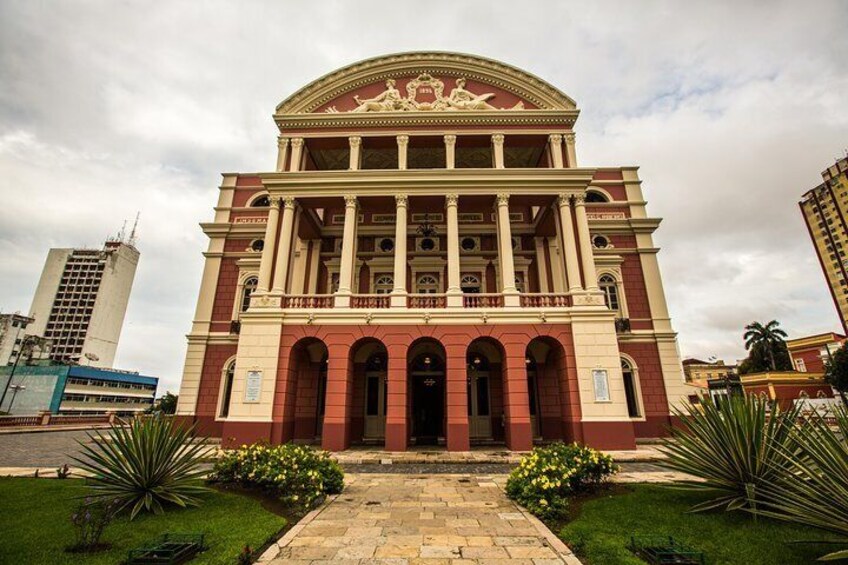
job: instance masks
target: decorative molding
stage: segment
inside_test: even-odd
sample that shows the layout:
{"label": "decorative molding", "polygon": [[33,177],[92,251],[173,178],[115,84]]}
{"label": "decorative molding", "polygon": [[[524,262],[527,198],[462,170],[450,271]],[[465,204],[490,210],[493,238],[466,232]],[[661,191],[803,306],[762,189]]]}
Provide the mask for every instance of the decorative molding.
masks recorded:
{"label": "decorative molding", "polygon": [[283,197],[279,196],[273,196],[269,197],[270,208],[278,208],[280,207],[283,200]]}
{"label": "decorative molding", "polygon": [[290,143],[290,139],[281,135],[279,136],[278,137],[278,148],[282,149],[286,148],[289,144]]}
{"label": "decorative molding", "polygon": [[292,147],[292,148],[296,149],[302,147],[304,143],[304,139],[302,138],[292,138],[290,142]]}
{"label": "decorative molding", "polygon": [[491,137],[493,144],[497,146],[497,145],[501,145],[501,147],[504,143],[505,137],[503,134],[493,134]]}
{"label": "decorative molding", "polygon": [[348,137],[349,145],[352,148],[360,147],[361,146],[362,138],[359,136],[352,136]]}
{"label": "decorative molding", "polygon": [[556,146],[557,146],[561,145],[563,138],[564,137],[560,134],[550,134],[548,138],[550,143],[551,143]]}
{"label": "decorative molding", "polygon": [[449,146],[455,145],[457,139],[456,135],[450,134],[444,136],[444,143]]}
{"label": "decorative molding", "polygon": [[454,193],[446,194],[445,199],[446,207],[454,207],[458,206],[458,195]]}
{"label": "decorative molding", "polygon": [[292,209],[296,206],[296,201],[294,197],[290,196],[286,196],[282,198],[282,204],[284,208]]}
{"label": "decorative molding", "polygon": [[357,207],[358,203],[357,198],[355,195],[347,194],[345,195],[344,196],[345,206],[348,207]]}
{"label": "decorative molding", "polygon": [[575,194],[573,197],[574,205],[577,206],[584,206],[585,204],[585,194]]}
{"label": "decorative molding", "polygon": [[408,196],[405,194],[397,194],[395,195],[396,205],[398,207],[407,207],[408,205]]}
{"label": "decorative molding", "polygon": [[574,133],[565,133],[563,137],[566,143],[569,144],[574,144],[576,139],[576,134]]}
{"label": "decorative molding", "polygon": [[571,194],[562,193],[557,196],[557,203],[560,208],[566,207],[570,205],[571,198]]}
{"label": "decorative molding", "polygon": [[498,207],[508,206],[509,202],[510,195],[506,193],[500,193],[496,195],[496,202]]}
{"label": "decorative molding", "polygon": [[398,146],[407,146],[409,142],[409,136],[407,135],[398,135],[396,138]]}

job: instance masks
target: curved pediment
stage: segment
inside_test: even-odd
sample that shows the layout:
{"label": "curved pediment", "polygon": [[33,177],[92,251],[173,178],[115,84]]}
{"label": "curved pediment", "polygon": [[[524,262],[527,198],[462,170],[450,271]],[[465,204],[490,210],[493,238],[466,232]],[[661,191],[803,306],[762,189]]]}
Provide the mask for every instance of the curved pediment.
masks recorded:
{"label": "curved pediment", "polygon": [[452,53],[432,52],[414,52],[377,57],[347,66],[317,79],[279,104],[276,110],[277,115],[305,114],[368,113],[449,112],[518,110],[576,110],[576,102],[548,83],[531,74],[500,62],[476,56]]}

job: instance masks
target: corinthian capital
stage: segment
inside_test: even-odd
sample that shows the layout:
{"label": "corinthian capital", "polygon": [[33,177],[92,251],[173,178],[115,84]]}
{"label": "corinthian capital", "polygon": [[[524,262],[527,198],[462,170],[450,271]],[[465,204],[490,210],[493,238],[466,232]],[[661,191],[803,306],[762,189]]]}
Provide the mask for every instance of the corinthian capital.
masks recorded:
{"label": "corinthian capital", "polygon": [[348,207],[356,207],[357,205],[357,199],[355,195],[348,194],[344,196],[345,206]]}
{"label": "corinthian capital", "polygon": [[349,142],[349,144],[351,148],[360,147],[362,141],[361,137],[357,136],[352,136],[348,138]]}
{"label": "corinthian capital", "polygon": [[583,206],[585,203],[585,194],[578,194],[573,196],[575,206]]}
{"label": "corinthian capital", "polygon": [[557,196],[557,203],[561,208],[569,206],[571,197],[570,195],[565,193],[562,193]]}
{"label": "corinthian capital", "polygon": [[454,207],[458,206],[458,195],[456,194],[450,193],[452,194],[446,194],[445,199],[447,208],[448,207]]}
{"label": "corinthian capital", "polygon": [[500,193],[496,195],[496,202],[498,207],[507,206],[508,206],[510,195],[506,193]]}
{"label": "corinthian capital", "polygon": [[567,144],[574,144],[575,142],[576,137],[575,133],[567,133],[563,136]]}
{"label": "corinthian capital", "polygon": [[304,142],[303,138],[295,138],[291,139],[291,146],[294,148],[299,148],[303,146]]}
{"label": "corinthian capital", "polygon": [[491,139],[492,139],[493,144],[498,145],[503,145],[504,141],[505,138],[503,134],[493,134]]}
{"label": "corinthian capital", "polygon": [[278,146],[280,149],[284,148],[288,146],[290,141],[289,138],[284,137],[281,135],[279,136],[278,137]]}
{"label": "corinthian capital", "polygon": [[278,196],[273,196],[269,198],[270,207],[273,208],[279,208],[282,202],[282,197]]}
{"label": "corinthian capital", "polygon": [[396,137],[398,146],[404,146],[408,145],[409,140],[409,136],[405,135],[400,135]]}
{"label": "corinthian capital", "polygon": [[396,206],[399,207],[407,207],[408,205],[408,196],[405,194],[396,194],[395,196],[396,202]]}
{"label": "corinthian capital", "polygon": [[549,142],[555,145],[560,145],[562,142],[563,136],[560,134],[550,134],[549,137]]}
{"label": "corinthian capital", "polygon": [[455,145],[456,141],[456,135],[450,134],[444,136],[444,143],[447,145]]}
{"label": "corinthian capital", "polygon": [[287,196],[282,198],[282,204],[284,208],[294,209],[296,202],[294,197],[290,196]]}

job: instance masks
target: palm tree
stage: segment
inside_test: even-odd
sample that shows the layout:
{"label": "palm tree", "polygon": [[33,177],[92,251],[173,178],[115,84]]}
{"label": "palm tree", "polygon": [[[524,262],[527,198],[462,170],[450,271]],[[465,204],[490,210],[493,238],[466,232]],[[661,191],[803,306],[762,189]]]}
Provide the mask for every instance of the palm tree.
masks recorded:
{"label": "palm tree", "polygon": [[789,335],[779,327],[779,321],[773,320],[764,325],[758,322],[753,322],[745,326],[745,332],[743,336],[746,350],[749,350],[757,346],[761,347],[767,354],[772,372],[776,370],[776,364],[774,354],[775,348],[779,347],[784,343],[784,339]]}

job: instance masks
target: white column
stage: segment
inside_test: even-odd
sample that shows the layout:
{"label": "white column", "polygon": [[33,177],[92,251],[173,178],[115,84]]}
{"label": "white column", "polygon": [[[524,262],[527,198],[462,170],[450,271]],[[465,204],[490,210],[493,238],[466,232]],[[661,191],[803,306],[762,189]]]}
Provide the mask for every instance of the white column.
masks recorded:
{"label": "white column", "polygon": [[394,287],[392,291],[391,302],[391,307],[406,307],[407,284],[406,286],[407,263],[408,197],[404,194],[399,194],[395,196],[396,202],[396,224],[394,254],[394,273],[393,275]]}
{"label": "white column", "polygon": [[500,169],[504,168],[504,142],[505,138],[503,134],[493,134],[492,138],[494,162],[494,168]]}
{"label": "white column", "polygon": [[446,169],[455,169],[455,155],[456,135],[445,135],[444,139],[446,155]]}
{"label": "white column", "polygon": [[349,170],[359,170],[361,158],[361,145],[362,139],[358,136],[351,136],[349,139],[350,152],[349,157]]}
{"label": "white column", "polygon": [[567,133],[562,137],[564,137],[566,149],[567,157],[567,165],[569,168],[573,168],[577,167],[577,163],[575,141],[575,133]]}
{"label": "white column", "polygon": [[352,288],[356,243],[356,226],[358,219],[357,198],[352,195],[345,195],[345,213],[340,268],[339,287],[336,293],[335,307],[348,307],[350,303],[350,297],[352,293]]}
{"label": "white column", "polygon": [[584,285],[587,290],[598,290],[598,285],[590,234],[585,207],[585,196],[581,194],[574,196],[575,215],[583,269],[584,281]]}
{"label": "white column", "polygon": [[289,139],[278,135],[278,151],[276,171],[279,172],[283,172],[285,169],[285,165],[286,159],[288,152],[289,143]]}
{"label": "white column", "polygon": [[544,249],[545,245],[544,241],[545,237],[534,237],[535,251],[535,258],[537,271],[537,275],[539,283],[539,290],[541,293],[545,293],[549,292],[548,280]]}
{"label": "white column", "polygon": [[291,157],[289,171],[296,172],[300,170],[304,140],[301,138],[291,139]]}
{"label": "white column", "polygon": [[562,240],[564,251],[567,279],[569,291],[577,291],[582,289],[580,280],[579,267],[574,227],[571,212],[571,200],[569,196],[565,194],[561,194],[558,198],[558,203],[562,232]]}
{"label": "white column", "polygon": [[398,166],[399,170],[407,170],[407,160],[408,150],[409,136],[405,135],[400,135],[396,137],[398,149]]}
{"label": "white column", "polygon": [[447,245],[447,275],[448,279],[447,296],[447,303],[448,307],[461,307],[463,304],[460,283],[460,278],[461,268],[459,247],[458,220],[458,194],[446,194]]}
{"label": "white column", "polygon": [[558,169],[563,169],[562,139],[562,135],[558,134],[551,134],[549,137],[549,142],[550,152],[552,156],[552,167]]}
{"label": "white column", "polygon": [[515,284],[515,274],[511,230],[509,214],[509,194],[497,194],[497,223],[499,246],[499,263],[501,270],[501,278],[502,292],[505,296],[504,300],[505,306],[519,306],[520,302]]}
{"label": "white column", "polygon": [[279,208],[281,199],[278,197],[271,197],[266,226],[262,255],[261,254],[259,275],[257,285],[257,292],[266,292],[270,289],[273,264],[276,247],[276,241],[279,219]]}
{"label": "white column", "polygon": [[276,293],[285,293],[291,253],[295,207],[295,198],[286,196],[283,200],[283,210],[279,241],[274,272],[274,279],[272,291]]}

